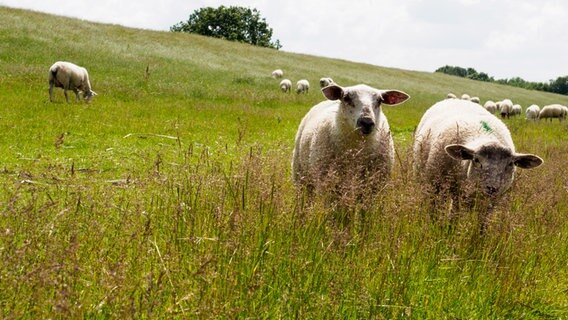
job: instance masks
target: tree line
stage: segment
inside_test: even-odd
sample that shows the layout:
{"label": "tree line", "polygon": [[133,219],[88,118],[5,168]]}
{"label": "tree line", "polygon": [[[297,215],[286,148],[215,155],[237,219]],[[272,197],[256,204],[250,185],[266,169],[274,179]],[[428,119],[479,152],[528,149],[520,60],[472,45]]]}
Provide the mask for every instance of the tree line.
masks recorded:
{"label": "tree line", "polygon": [[486,73],[482,72],[478,72],[473,68],[465,68],[457,66],[451,66],[447,65],[437,69],[435,72],[445,73],[446,74],[480,81],[491,82],[507,85],[528,89],[556,93],[566,95],[568,95],[568,76],[561,76],[554,80],[549,80],[549,82],[529,82],[519,77],[515,77],[508,79],[494,79],[494,77],[490,76]]}

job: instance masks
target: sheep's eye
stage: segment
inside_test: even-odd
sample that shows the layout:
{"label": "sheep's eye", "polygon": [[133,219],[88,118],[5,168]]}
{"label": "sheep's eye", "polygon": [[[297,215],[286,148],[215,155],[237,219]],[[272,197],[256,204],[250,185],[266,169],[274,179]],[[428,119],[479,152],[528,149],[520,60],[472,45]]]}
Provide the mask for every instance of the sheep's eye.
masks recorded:
{"label": "sheep's eye", "polygon": [[352,100],[350,96],[349,95],[345,95],[343,98],[344,103],[351,105],[352,105]]}
{"label": "sheep's eye", "polygon": [[472,160],[474,164],[481,167],[481,164],[479,159],[477,158],[473,158],[473,160]]}

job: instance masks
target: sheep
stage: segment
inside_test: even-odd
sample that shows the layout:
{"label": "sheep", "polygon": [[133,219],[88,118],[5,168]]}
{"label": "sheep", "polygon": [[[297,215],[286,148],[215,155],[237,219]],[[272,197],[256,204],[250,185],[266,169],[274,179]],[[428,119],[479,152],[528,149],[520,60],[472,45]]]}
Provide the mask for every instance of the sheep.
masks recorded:
{"label": "sheep", "polygon": [[448,93],[446,97],[446,99],[456,99],[457,97],[456,95],[452,93]]}
{"label": "sheep", "polygon": [[471,96],[470,101],[475,103],[480,104],[480,98],[478,97],[472,97]]}
{"label": "sheep", "polygon": [[468,102],[471,98],[468,94],[464,93],[463,95],[462,93],[461,99],[464,100],[468,100]]}
{"label": "sheep", "polygon": [[[381,104],[392,105],[400,104],[410,98],[408,94],[398,90],[379,90],[363,84],[347,87],[332,84],[322,89],[323,94],[328,100],[320,103],[311,108],[301,121],[295,139],[292,163],[292,176],[296,185],[308,191],[311,197],[316,191],[331,190],[333,195],[342,195],[344,200],[353,194],[359,200],[365,195],[374,195],[386,183],[394,163],[394,146],[388,122],[381,108]],[[332,196],[334,202],[339,199]]]}
{"label": "sheep", "polygon": [[521,105],[518,104],[514,104],[512,107],[511,115],[521,115],[522,113],[522,109]]}
{"label": "sheep", "polygon": [[491,100],[489,100],[485,102],[484,107],[487,111],[493,114],[497,111],[497,106],[495,102]]}
{"label": "sheep", "polygon": [[287,92],[291,92],[292,83],[291,80],[287,79],[283,79],[280,83],[279,85],[281,90],[286,93]]}
{"label": "sheep", "polygon": [[550,104],[552,105],[547,105],[542,108],[539,114],[538,118],[541,119],[550,119],[551,122],[553,118],[558,118],[560,122],[561,121],[566,118],[568,114],[568,110],[565,106],[558,104]]}
{"label": "sheep", "polygon": [[507,126],[498,118],[476,104],[461,100],[445,100],[435,104],[426,111],[417,127],[413,146],[414,170],[419,181],[425,185],[427,191],[433,196],[434,203],[445,200],[444,196],[450,196],[450,211],[453,212],[460,200],[470,204],[477,198],[483,200],[479,204],[487,206],[480,219],[482,232],[493,204],[497,202],[513,183],[515,167],[530,169],[541,165],[544,161],[536,155],[516,153],[514,144]]}
{"label": "sheep", "polygon": [[310,87],[308,80],[304,79],[297,81],[296,86],[296,92],[297,94],[304,93],[308,93],[309,89],[309,85]]}
{"label": "sheep", "polygon": [[513,104],[511,100],[509,99],[504,99],[498,103],[499,108],[501,117],[504,118],[509,118],[512,114]]}
{"label": "sheep", "polygon": [[83,92],[83,98],[88,104],[94,96],[98,94],[91,89],[91,86],[88,73],[86,69],[70,62],[59,61],[56,62],[50,67],[48,76],[49,90],[49,96],[50,102],[53,102],[53,87],[63,88],[66,100],[68,104],[69,102],[67,90],[71,90],[75,93],[77,101],[80,101],[79,91]]}
{"label": "sheep", "polygon": [[282,78],[284,74],[283,70],[279,69],[274,70],[271,74],[274,79]]}
{"label": "sheep", "polygon": [[525,111],[527,120],[538,120],[539,118],[540,107],[538,105],[534,104],[531,104]]}
{"label": "sheep", "polygon": [[319,81],[321,89],[322,88],[323,88],[333,83],[334,83],[333,79],[328,77],[321,77]]}

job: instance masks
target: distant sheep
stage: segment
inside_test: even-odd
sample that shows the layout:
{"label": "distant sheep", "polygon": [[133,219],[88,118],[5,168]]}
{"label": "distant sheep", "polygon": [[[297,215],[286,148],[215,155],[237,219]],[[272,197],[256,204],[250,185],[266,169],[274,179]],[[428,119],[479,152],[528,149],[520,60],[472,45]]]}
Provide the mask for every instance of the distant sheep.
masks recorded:
{"label": "distant sheep", "polygon": [[296,92],[297,94],[304,93],[308,93],[310,85],[308,81],[308,80],[303,79],[296,82]]}
{"label": "distant sheep", "polygon": [[468,102],[471,98],[470,95],[464,93],[463,95],[462,93],[461,99],[464,100],[468,100]]}
{"label": "distant sheep", "polygon": [[291,92],[292,83],[291,80],[287,79],[283,79],[280,83],[279,85],[281,90],[286,93],[287,92]]}
{"label": "distant sheep", "polygon": [[282,78],[284,74],[283,70],[279,69],[275,69],[277,70],[274,70],[271,74],[273,78],[277,79]]}
{"label": "distant sheep", "polygon": [[472,102],[479,104],[480,104],[480,98],[478,97],[471,97],[469,100]]}
{"label": "distant sheep", "polygon": [[456,95],[452,93],[448,93],[446,97],[446,99],[456,99],[457,97]]}
{"label": "distant sheep", "polygon": [[67,103],[69,103],[67,92],[67,90],[71,90],[75,93],[77,101],[80,101],[79,90],[83,93],[84,100],[88,103],[96,94],[91,88],[91,86],[88,73],[86,69],[69,62],[59,61],[50,66],[48,77],[49,87],[49,97],[50,101],[53,101],[53,87],[63,88]]}
{"label": "distant sheep", "polygon": [[526,119],[529,120],[538,120],[539,118],[540,108],[538,105],[534,104],[528,107],[525,112],[526,114]]}
{"label": "distant sheep", "polygon": [[[459,203],[460,199],[466,202],[471,201],[477,195],[483,195],[482,199],[486,199],[489,214],[491,210],[491,206],[511,186],[514,176],[515,167],[528,169],[540,166],[544,160],[534,155],[516,153],[514,144],[507,126],[500,120],[486,110],[471,102],[459,100],[445,100],[435,104],[425,112],[416,130],[413,150],[416,176],[426,185],[428,191],[434,194],[434,199],[442,199],[441,194],[450,196],[454,205]],[[483,227],[487,217],[483,217],[480,221]]]}
{"label": "distant sheep", "polygon": [[484,107],[487,111],[493,114],[497,111],[497,106],[495,102],[491,100],[489,100],[485,102]]}
{"label": "distant sheep", "polygon": [[539,119],[550,119],[551,122],[553,118],[558,118],[560,122],[561,121],[567,118],[568,113],[568,109],[564,106],[559,104],[551,104],[553,105],[548,105],[543,107],[540,112],[539,115]]}
{"label": "distant sheep", "polygon": [[522,113],[522,109],[521,105],[517,104],[514,104],[512,107],[511,115],[517,116],[515,115],[521,115]]}
{"label": "distant sheep", "polygon": [[504,99],[498,103],[501,117],[504,118],[508,118],[512,115],[513,109],[513,104],[511,100],[509,99]]}
{"label": "distant sheep", "polygon": [[334,83],[333,79],[328,77],[321,77],[319,81],[321,89],[322,88],[323,88]]}
{"label": "distant sheep", "polygon": [[406,93],[396,90],[379,90],[363,84],[349,87],[341,87],[335,83],[322,89],[324,96],[328,99],[311,108],[302,120],[296,135],[292,164],[292,174],[296,185],[306,187],[309,191],[328,190],[340,194],[354,192],[358,197],[367,194],[362,190],[372,190],[371,194],[383,187],[394,164],[394,145],[387,119],[382,111],[381,104],[395,105],[406,101],[409,97]]}

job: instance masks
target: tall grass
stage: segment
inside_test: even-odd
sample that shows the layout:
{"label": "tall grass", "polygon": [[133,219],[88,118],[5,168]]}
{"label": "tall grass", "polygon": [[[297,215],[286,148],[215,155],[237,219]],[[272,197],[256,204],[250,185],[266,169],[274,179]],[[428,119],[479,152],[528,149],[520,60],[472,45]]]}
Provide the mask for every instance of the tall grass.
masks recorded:
{"label": "tall grass", "polygon": [[[411,135],[424,110],[450,91],[476,93],[482,100],[509,97],[522,104],[568,103],[567,97],[430,74],[385,68],[264,49],[190,35],[135,30],[0,7],[0,94],[2,98],[0,123],[0,314],[4,318],[309,318],[521,319],[562,318],[568,317],[568,222],[566,123],[530,123],[518,118],[506,120],[519,151],[540,154],[546,164],[532,171],[520,171],[506,201],[496,211],[484,236],[479,236],[475,211],[462,211],[451,228],[430,219],[422,189],[412,177]],[[323,98],[314,88],[308,95],[281,94],[269,73],[278,66],[293,80],[306,76],[314,86],[323,74],[345,84],[360,83],[404,90],[413,98],[401,106],[385,108],[397,145],[397,163],[392,179],[363,219],[337,220],[324,203],[325,195],[308,205],[290,182],[290,160],[296,126],[309,107]],[[97,96],[91,104],[66,104],[60,91],[54,104],[47,101],[47,69],[55,60],[71,60],[88,67]]]}

